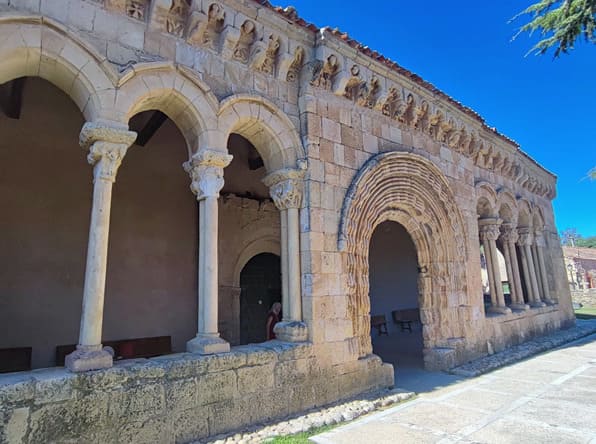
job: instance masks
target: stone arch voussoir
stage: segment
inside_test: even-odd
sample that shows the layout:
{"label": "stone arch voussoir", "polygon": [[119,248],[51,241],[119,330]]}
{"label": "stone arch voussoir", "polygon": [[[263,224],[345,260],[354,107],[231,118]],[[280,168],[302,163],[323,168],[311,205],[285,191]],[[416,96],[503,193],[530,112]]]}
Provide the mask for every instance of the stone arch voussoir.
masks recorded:
{"label": "stone arch voussoir", "polygon": [[120,80],[115,102],[114,113],[122,123],[127,124],[134,115],[147,110],[158,110],[166,114],[178,127],[185,138],[190,157],[200,148],[217,149],[217,142],[213,136],[217,128],[217,121],[216,112],[218,108],[218,102],[208,86],[189,70],[169,63],[153,62],[138,64],[123,74]]}
{"label": "stone arch voussoir", "polygon": [[218,114],[218,127],[219,145],[226,146],[230,133],[237,133],[249,140],[259,152],[269,173],[285,168],[296,168],[297,160],[305,158],[305,152],[298,133],[294,125],[287,115],[270,101],[259,96],[247,94],[240,94],[229,97],[222,102]]}
{"label": "stone arch voussoir", "polygon": [[368,273],[368,259],[370,239],[377,225],[387,220],[392,220],[403,225],[410,235],[416,247],[420,272],[419,277],[420,307],[425,347],[433,347],[441,334],[439,327],[447,305],[448,294],[466,291],[465,261],[468,255],[463,221],[448,182],[438,168],[427,159],[412,153],[389,152],[374,156],[363,166],[354,179],[345,197],[339,229],[338,248],[344,253],[347,270],[348,304],[355,336],[353,345],[359,357],[372,353],[370,334],[370,309]]}
{"label": "stone arch voussoir", "polygon": [[110,120],[108,110],[114,102],[117,74],[109,62],[92,47],[59,23],[48,18],[36,16],[9,16],[0,18],[0,84],[21,77],[40,77],[50,82],[60,89],[74,101],[87,121]]}

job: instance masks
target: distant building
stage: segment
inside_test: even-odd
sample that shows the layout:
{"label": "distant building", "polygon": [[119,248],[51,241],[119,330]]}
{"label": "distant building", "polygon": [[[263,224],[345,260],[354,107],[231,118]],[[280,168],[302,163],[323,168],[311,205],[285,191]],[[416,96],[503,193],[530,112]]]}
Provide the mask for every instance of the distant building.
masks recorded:
{"label": "distant building", "polygon": [[571,290],[577,290],[592,289],[596,288],[596,249],[592,248],[572,247],[565,246],[563,249],[564,258],[569,284]]}

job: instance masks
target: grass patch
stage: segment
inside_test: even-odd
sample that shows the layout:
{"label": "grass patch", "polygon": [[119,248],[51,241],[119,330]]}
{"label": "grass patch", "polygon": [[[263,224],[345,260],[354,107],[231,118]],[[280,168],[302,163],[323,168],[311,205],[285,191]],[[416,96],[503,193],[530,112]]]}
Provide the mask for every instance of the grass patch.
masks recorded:
{"label": "grass patch", "polygon": [[596,307],[582,307],[582,308],[575,310],[576,317],[579,319],[592,319],[596,318]]}
{"label": "grass patch", "polygon": [[328,431],[339,425],[339,424],[335,425],[330,425],[314,428],[308,431],[295,434],[275,437],[269,440],[263,441],[269,444],[313,444],[307,439],[315,435],[323,433]]}

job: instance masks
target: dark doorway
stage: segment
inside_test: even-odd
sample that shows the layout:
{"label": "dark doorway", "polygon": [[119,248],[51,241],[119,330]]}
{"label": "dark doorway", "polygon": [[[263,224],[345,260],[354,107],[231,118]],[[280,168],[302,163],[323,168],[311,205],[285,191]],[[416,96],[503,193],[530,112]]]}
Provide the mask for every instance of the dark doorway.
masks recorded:
{"label": "dark doorway", "polygon": [[241,294],[240,299],[240,344],[265,342],[266,338],[266,326],[267,314],[273,303],[281,301],[281,282],[280,257],[270,253],[263,253],[255,256],[245,265],[241,272],[240,277]]}
{"label": "dark doorway", "polygon": [[369,249],[369,278],[371,310],[371,336],[374,353],[381,357],[383,361],[391,363],[396,367],[423,367],[423,341],[419,310],[418,265],[416,248],[410,236],[404,227],[396,222],[388,221],[377,226],[372,236]]}

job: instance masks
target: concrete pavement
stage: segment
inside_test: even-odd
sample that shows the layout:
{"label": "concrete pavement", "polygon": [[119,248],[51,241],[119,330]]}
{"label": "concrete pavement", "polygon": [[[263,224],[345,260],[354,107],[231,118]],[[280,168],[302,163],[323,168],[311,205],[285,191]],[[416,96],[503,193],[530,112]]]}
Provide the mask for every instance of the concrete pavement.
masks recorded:
{"label": "concrete pavement", "polygon": [[[430,374],[429,378],[442,378],[435,383],[431,380],[424,385],[431,387],[442,387],[421,395],[417,399],[368,416],[349,424],[312,438],[314,442],[321,444],[406,443],[527,443],[583,443],[596,444],[596,334],[554,350],[473,379],[451,380],[444,375]],[[399,370],[396,385],[400,387]]]}

